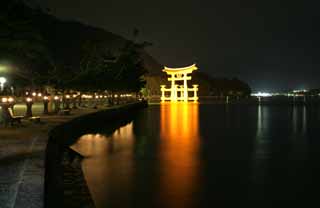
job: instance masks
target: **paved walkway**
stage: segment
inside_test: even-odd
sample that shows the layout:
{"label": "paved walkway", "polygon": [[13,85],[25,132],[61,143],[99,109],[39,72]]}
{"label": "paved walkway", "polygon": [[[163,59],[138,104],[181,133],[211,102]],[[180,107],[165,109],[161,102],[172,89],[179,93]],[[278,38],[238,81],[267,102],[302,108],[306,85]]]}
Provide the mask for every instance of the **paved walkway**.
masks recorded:
{"label": "paved walkway", "polygon": [[41,118],[43,124],[35,124],[25,120],[22,127],[17,126],[8,128],[0,127],[0,208],[36,208],[43,207],[44,181],[44,170],[45,150],[48,138],[47,135],[50,129],[57,125],[68,121],[75,117],[98,111],[93,109],[74,110],[71,116],[47,116]]}

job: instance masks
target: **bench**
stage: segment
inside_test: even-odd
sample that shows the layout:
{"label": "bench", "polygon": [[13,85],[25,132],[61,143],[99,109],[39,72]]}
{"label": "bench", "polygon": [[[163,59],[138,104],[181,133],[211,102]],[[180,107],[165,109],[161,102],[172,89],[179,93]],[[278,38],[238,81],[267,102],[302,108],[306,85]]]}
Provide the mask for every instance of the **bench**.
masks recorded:
{"label": "bench", "polygon": [[12,108],[7,108],[8,112],[7,116],[5,118],[5,123],[9,123],[9,121],[12,127],[14,123],[18,123],[21,124],[21,120],[25,117],[23,116],[15,116],[13,113],[13,112]]}

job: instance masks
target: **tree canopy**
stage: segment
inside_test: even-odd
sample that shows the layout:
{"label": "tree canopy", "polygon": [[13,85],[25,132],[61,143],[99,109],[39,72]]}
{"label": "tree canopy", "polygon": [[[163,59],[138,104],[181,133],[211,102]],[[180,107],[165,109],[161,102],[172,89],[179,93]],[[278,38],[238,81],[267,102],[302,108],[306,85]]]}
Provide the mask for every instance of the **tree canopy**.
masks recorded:
{"label": "tree canopy", "polygon": [[11,68],[7,72],[6,76],[10,76],[10,80],[16,85],[23,86],[40,87],[45,85],[49,85],[61,90],[66,90],[97,91],[102,90],[130,92],[138,92],[144,86],[145,82],[142,77],[146,72],[144,61],[141,57],[141,53],[144,53],[144,48],[150,44],[144,43],[137,43],[134,41],[138,34],[138,30],[134,28],[133,35],[134,40],[130,41],[100,29],[73,22],[65,22],[60,20],[38,8],[34,8],[27,5],[22,1],[16,0],[14,1],[5,1],[1,7],[0,20],[0,63],[8,65]]}

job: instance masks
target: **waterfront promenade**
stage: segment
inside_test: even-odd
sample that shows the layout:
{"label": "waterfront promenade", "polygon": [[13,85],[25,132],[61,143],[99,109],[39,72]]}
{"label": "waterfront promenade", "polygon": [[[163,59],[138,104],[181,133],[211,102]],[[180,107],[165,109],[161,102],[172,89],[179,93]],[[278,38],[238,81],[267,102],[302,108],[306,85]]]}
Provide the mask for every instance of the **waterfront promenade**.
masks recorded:
{"label": "waterfront promenade", "polygon": [[[43,207],[44,194],[45,158],[45,152],[48,139],[48,134],[51,129],[58,125],[69,121],[75,118],[109,108],[104,107],[99,109],[85,108],[72,110],[71,115],[65,116],[59,115],[45,116],[40,114],[42,112],[40,108],[35,108],[34,116],[41,115],[41,121],[40,125],[23,119],[22,126],[17,125],[13,127],[4,128],[2,125],[0,128],[0,208],[34,208]],[[18,104],[15,108],[15,114],[19,115],[19,114],[23,115],[23,107]]]}

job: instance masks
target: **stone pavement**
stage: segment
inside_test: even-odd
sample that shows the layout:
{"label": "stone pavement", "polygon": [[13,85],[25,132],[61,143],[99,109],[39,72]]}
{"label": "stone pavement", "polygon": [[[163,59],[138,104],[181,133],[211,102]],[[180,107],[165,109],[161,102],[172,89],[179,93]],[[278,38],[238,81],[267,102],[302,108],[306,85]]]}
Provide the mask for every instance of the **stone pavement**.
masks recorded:
{"label": "stone pavement", "polygon": [[1,126],[0,129],[0,208],[36,208],[43,207],[44,191],[44,173],[45,151],[48,138],[47,136],[50,129],[57,125],[68,121],[79,116],[98,111],[93,109],[72,110],[72,115],[68,116],[41,116],[42,124],[37,124],[24,120],[22,126],[17,126],[5,128]]}

